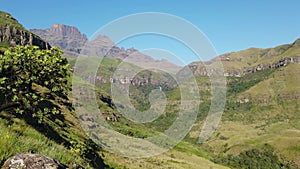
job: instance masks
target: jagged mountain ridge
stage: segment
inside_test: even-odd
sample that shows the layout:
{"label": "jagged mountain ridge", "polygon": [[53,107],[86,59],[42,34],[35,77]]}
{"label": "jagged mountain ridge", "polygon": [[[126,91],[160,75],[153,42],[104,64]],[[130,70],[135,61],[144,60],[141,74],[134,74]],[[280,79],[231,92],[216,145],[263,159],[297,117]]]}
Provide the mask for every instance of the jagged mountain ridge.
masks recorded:
{"label": "jagged mountain ridge", "polygon": [[[67,52],[71,52],[75,54],[80,54],[83,47],[88,40],[87,36],[79,31],[79,29],[73,26],[69,26],[62,24],[53,24],[50,28],[46,29],[31,29],[30,31],[38,35],[50,43],[51,45],[60,47],[63,50]],[[113,41],[108,37],[104,35],[98,35],[94,40],[90,41],[88,45],[89,49],[98,48],[97,52],[101,52],[96,55],[102,55],[106,57],[116,58],[123,59],[127,57],[132,53],[137,51],[136,49],[132,48],[126,50],[122,48],[117,47]],[[83,52],[86,54],[88,51]]]}
{"label": "jagged mountain ridge", "polygon": [[99,35],[94,39],[90,41],[87,39],[86,35],[80,32],[77,28],[73,26],[69,26],[61,24],[53,24],[51,28],[45,29],[31,29],[30,31],[38,35],[54,46],[58,46],[65,51],[65,56],[75,56],[79,54],[87,55],[92,56],[102,56],[110,58],[115,58],[123,60],[126,59],[126,62],[132,63],[137,65],[141,67],[149,67],[149,65],[159,65],[159,67],[165,70],[169,70],[173,72],[178,71],[181,67],[170,62],[166,60],[156,60],[149,56],[144,54],[133,48],[126,49],[122,47],[118,47],[110,38],[104,35]]}

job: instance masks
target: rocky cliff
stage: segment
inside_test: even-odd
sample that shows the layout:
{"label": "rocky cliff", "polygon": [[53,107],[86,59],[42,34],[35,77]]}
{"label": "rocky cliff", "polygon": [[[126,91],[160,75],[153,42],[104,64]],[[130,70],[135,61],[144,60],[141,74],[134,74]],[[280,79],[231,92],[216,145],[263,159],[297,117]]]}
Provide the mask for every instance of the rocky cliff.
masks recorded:
{"label": "rocky cliff", "polygon": [[33,45],[38,46],[42,49],[47,49],[51,48],[51,46],[39,37],[23,28],[23,26],[19,24],[17,20],[13,18],[10,14],[4,12],[0,12],[0,21],[1,19],[0,26],[0,42],[2,46],[7,45],[5,46],[25,45]]}
{"label": "rocky cliff", "polygon": [[64,24],[53,24],[51,28],[43,30],[44,29],[31,29],[30,31],[38,35],[42,38],[49,42],[52,46],[56,46],[67,52],[72,53],[78,54],[83,46],[87,40],[87,39],[86,35],[80,33],[80,32],[76,27],[63,25]]}

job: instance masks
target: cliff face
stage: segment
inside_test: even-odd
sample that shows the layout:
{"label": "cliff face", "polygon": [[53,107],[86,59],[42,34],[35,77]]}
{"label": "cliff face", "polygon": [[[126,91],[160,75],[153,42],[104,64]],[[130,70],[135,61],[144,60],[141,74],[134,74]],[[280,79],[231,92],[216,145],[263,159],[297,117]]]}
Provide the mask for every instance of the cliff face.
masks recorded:
{"label": "cliff face", "polygon": [[87,40],[87,38],[85,34],[81,34],[77,28],[72,26],[68,26],[61,24],[53,24],[51,28],[43,30],[41,29],[31,29],[30,31],[36,34],[47,41],[48,42],[53,46],[56,46],[67,52],[77,54],[79,54],[81,49],[84,45]]}
{"label": "cliff face", "polygon": [[48,49],[52,47],[47,43],[37,36],[31,33],[26,31],[20,30],[14,27],[10,27],[8,26],[6,27],[0,27],[0,42],[5,42],[10,43],[8,44],[12,46],[19,45],[23,45],[21,46],[30,45],[38,46],[42,49]]}
{"label": "cliff face", "polygon": [[42,49],[47,49],[51,48],[51,46],[36,35],[28,31],[19,24],[17,20],[13,18],[10,14],[4,12],[0,12],[0,43],[5,43],[9,45],[9,46],[22,45],[33,45],[38,46]]}
{"label": "cliff face", "polygon": [[73,37],[74,39],[78,39],[82,41],[86,41],[87,39],[86,35],[80,33],[78,29],[76,27],[64,25],[62,24],[53,24],[51,28],[47,30],[50,32],[49,33],[53,35],[57,35],[63,37]]}

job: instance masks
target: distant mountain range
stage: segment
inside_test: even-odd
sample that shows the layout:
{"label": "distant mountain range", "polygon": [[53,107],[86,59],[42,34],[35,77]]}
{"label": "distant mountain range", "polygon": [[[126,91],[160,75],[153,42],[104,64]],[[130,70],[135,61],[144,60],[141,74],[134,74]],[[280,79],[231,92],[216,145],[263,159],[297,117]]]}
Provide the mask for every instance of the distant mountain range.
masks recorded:
{"label": "distant mountain range", "polygon": [[[60,24],[53,24],[51,28],[45,29],[31,29],[30,31],[39,36],[53,46],[57,46],[64,50],[66,56],[75,56],[79,54],[85,54],[91,56],[102,56],[110,58],[117,58],[122,60],[126,58],[126,62],[132,63],[142,67],[146,67],[155,64],[164,69],[175,71],[180,70],[180,67],[166,60],[156,60],[149,56],[144,54],[133,48],[125,49],[122,47],[118,47],[109,37],[102,35],[97,36],[93,41],[89,41],[86,35],[80,32],[77,27]],[[300,63],[300,38],[294,42],[295,43],[283,45],[273,48],[264,49],[256,48],[252,48],[237,52],[234,52],[221,55],[207,62],[193,62],[188,65],[195,74],[196,75],[211,75],[210,71],[206,69],[206,66],[215,64],[217,60],[221,61],[224,67],[224,76],[235,76],[240,77],[247,73],[265,69],[278,67],[293,62]]]}
{"label": "distant mountain range", "polygon": [[39,36],[43,39],[48,42],[53,46],[57,46],[65,51],[65,56],[75,56],[81,54],[92,56],[104,56],[104,57],[121,59],[122,60],[126,58],[126,62],[132,63],[142,67],[149,66],[154,64],[159,66],[160,68],[172,71],[178,71],[181,67],[170,62],[166,60],[156,60],[149,56],[144,54],[133,48],[125,49],[123,47],[119,47],[108,37],[104,35],[98,35],[93,41],[89,41],[86,35],[81,33],[77,28],[73,26],[69,26],[62,24],[53,24],[51,28],[45,29],[31,29],[30,31]]}

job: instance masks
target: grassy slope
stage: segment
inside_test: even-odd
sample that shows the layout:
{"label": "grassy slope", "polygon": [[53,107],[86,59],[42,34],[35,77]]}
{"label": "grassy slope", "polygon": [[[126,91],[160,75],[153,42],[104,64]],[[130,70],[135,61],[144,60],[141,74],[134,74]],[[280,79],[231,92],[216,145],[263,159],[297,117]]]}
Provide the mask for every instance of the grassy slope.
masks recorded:
{"label": "grassy slope", "polygon": [[9,14],[5,12],[0,11],[0,27],[3,27],[8,26],[17,28],[17,29],[26,31],[26,29],[15,19]]}
{"label": "grassy slope", "polygon": [[175,150],[171,150],[167,152],[154,157],[139,159],[122,158],[114,154],[107,153],[105,158],[108,162],[109,163],[113,163],[112,166],[118,169],[125,168],[131,169],[144,168],[156,168],[163,169],[167,168],[190,169],[205,169],[210,168],[219,169],[223,169],[228,168],[221,165],[216,164],[202,157],[200,157],[191,152],[184,152]]}
{"label": "grassy slope", "polygon": [[1,128],[0,133],[1,140],[0,141],[0,161],[2,165],[5,160],[14,155],[21,152],[26,153],[36,153],[45,155],[58,160],[63,163],[71,166],[76,163],[83,166],[89,166],[85,160],[75,153],[72,152],[64,146],[56,143],[38,131],[33,127],[29,125],[22,119],[16,118],[17,117],[12,117],[5,112],[1,112],[0,125]]}
{"label": "grassy slope", "polygon": [[[285,160],[300,166],[300,153],[299,149],[300,143],[300,124],[299,91],[300,78],[299,74],[300,68],[300,64],[289,64],[288,66],[277,69],[273,71],[266,70],[257,72],[253,74],[249,74],[244,77],[238,78],[229,78],[227,103],[225,111],[221,122],[213,137],[201,146],[201,150],[220,156],[226,156],[230,154],[236,155],[247,150],[258,148],[259,150],[267,144],[274,148],[274,152]],[[201,120],[192,130],[189,136],[189,140],[194,140],[199,136],[202,123]],[[236,101],[245,98],[250,98],[250,103],[237,103]]]}
{"label": "grassy slope", "polygon": [[279,94],[283,97],[284,96],[288,97],[289,96],[294,97],[292,96],[297,96],[297,92],[299,97],[300,88],[299,83],[300,85],[300,76],[299,78],[300,66],[297,64],[290,64],[286,67],[284,67],[275,72],[271,77],[246,91],[242,93],[241,93],[239,97],[245,97],[247,96],[251,98],[263,98],[267,99],[277,94]]}
{"label": "grassy slope", "polygon": [[[13,113],[15,111],[11,110],[1,112],[0,121],[1,128],[0,137],[5,139],[0,141],[0,159],[1,165],[9,157],[18,153],[29,153],[29,152],[41,154],[54,158],[67,165],[71,168],[78,166],[83,166],[87,168],[92,168],[93,163],[86,158],[80,153],[85,149],[92,148],[90,141],[81,127],[73,111],[68,106],[69,99],[68,101],[55,95],[54,98],[48,100],[59,107],[63,113],[60,118],[53,119],[47,118],[42,124],[38,124],[30,119]],[[50,94],[48,89],[35,85],[35,88],[38,92],[44,95]]]}
{"label": "grassy slope", "polygon": [[[299,45],[300,39],[298,39],[294,42],[295,43],[278,46],[274,48],[261,49],[259,48],[251,48],[244,50],[241,51],[224,54],[218,57],[222,60],[222,62],[225,72],[231,71],[238,72],[242,73],[243,71],[244,70],[248,68],[252,68],[261,64],[272,64],[277,62],[281,59],[287,57],[296,57],[300,55],[300,49]],[[201,62],[196,62],[191,64],[192,65],[199,65],[199,69],[203,67],[203,63]],[[214,62],[212,62],[212,65],[214,65]]]}

